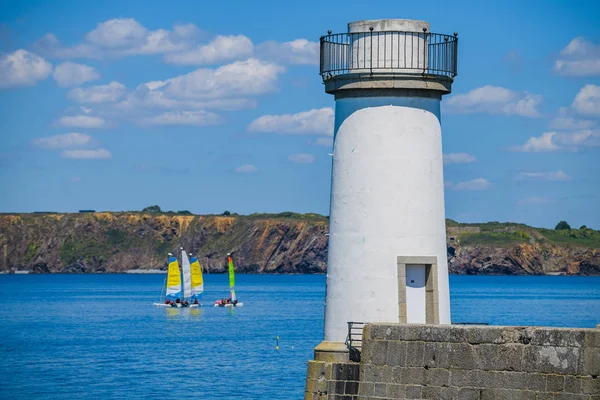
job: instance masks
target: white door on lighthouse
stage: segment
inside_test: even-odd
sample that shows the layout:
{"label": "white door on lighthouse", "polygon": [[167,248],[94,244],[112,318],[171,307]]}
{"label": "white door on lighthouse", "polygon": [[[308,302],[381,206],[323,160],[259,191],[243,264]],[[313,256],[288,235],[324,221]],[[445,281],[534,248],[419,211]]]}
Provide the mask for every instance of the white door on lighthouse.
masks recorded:
{"label": "white door on lighthouse", "polygon": [[426,292],[425,287],[426,283],[425,278],[425,265],[419,264],[415,264],[413,265],[406,265],[406,297],[407,323],[426,323]]}

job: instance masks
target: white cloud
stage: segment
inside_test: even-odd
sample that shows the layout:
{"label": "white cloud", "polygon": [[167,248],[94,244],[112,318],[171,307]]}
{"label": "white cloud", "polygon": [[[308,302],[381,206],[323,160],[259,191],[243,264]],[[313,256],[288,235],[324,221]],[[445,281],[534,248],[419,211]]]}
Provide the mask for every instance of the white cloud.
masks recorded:
{"label": "white cloud", "polygon": [[196,110],[194,111],[173,111],[167,112],[151,117],[146,118],[141,121],[145,124],[154,125],[191,125],[200,126],[215,125],[222,122],[222,118],[216,114],[202,110]]}
{"label": "white cloud", "polygon": [[300,164],[309,164],[314,162],[315,160],[315,156],[311,154],[305,153],[297,153],[299,154],[294,154],[289,156],[288,159],[290,162]]}
{"label": "white cloud", "polygon": [[90,58],[97,59],[102,57],[103,53],[97,48],[91,45],[82,43],[71,47],[63,47],[55,35],[51,33],[48,33],[34,43],[34,48],[41,54],[47,57],[65,59],[72,58]]}
{"label": "white cloud", "polygon": [[561,130],[574,130],[587,129],[592,128],[595,124],[595,122],[590,120],[582,120],[566,116],[558,116],[551,121],[550,125],[550,129]]}
{"label": "white cloud", "polygon": [[547,204],[552,202],[552,201],[545,197],[539,197],[535,196],[537,197],[531,197],[523,199],[517,202],[517,205],[522,206],[534,205]]}
{"label": "white cloud", "polygon": [[72,176],[71,178],[71,182],[74,183],[78,183],[82,181],[82,178],[79,176]]}
{"label": "white cloud", "polygon": [[582,37],[576,37],[561,51],[559,58],[555,61],[554,72],[561,75],[570,76],[595,76],[600,75],[600,45],[588,42]]}
{"label": "white cloud", "polygon": [[256,101],[251,99],[239,98],[209,99],[205,100],[183,99],[167,94],[162,90],[163,82],[159,82],[159,86],[154,82],[149,82],[139,86],[133,91],[128,94],[124,100],[115,105],[115,108],[126,113],[138,113],[144,110],[167,109],[216,109],[229,111],[256,107]]}
{"label": "white cloud", "polygon": [[99,159],[97,160],[105,159],[109,159],[113,156],[109,151],[103,148],[98,149],[90,150],[84,150],[80,149],[76,150],[64,150],[61,154],[62,158],[77,159]]}
{"label": "white cloud", "polygon": [[443,158],[444,164],[450,165],[453,164],[460,164],[471,163],[476,162],[476,157],[470,154],[466,153],[447,153],[449,154],[444,154]]}
{"label": "white cloud", "polygon": [[47,149],[65,149],[86,147],[92,143],[92,136],[80,133],[75,132],[71,133],[63,134],[49,137],[33,139],[32,144],[36,147]]}
{"label": "white cloud", "polygon": [[[133,55],[156,54],[165,54],[164,62],[180,65],[204,65],[243,59],[253,56],[278,63],[291,64],[318,65],[319,61],[319,43],[303,39],[297,39],[287,42],[267,41],[256,46],[244,35],[218,35],[207,41],[207,34],[200,35],[201,31],[193,24],[177,24],[171,29],[158,29],[153,31],[145,27],[133,18],[115,18],[98,23],[94,29],[84,35],[84,40],[71,46],[64,46],[54,34],[48,33],[34,43],[34,48],[42,55],[54,58],[91,58],[98,59]],[[198,43],[198,39],[204,39],[202,43]]]}
{"label": "white cloud", "polygon": [[580,90],[576,96],[572,104],[572,108],[579,114],[600,117],[600,86],[595,85],[591,84],[587,84],[582,88]]}
{"label": "white cloud", "polygon": [[229,111],[256,107],[257,101],[253,97],[277,90],[277,84],[280,74],[286,70],[278,65],[254,59],[243,61],[237,61],[215,69],[203,68],[162,81],[152,81],[144,83],[129,92],[123,84],[116,82],[104,85],[72,89],[69,93],[70,98],[80,103],[94,104],[94,115],[111,120],[123,119],[142,124],[198,125],[210,125],[222,122],[222,118],[207,110],[222,110]]}
{"label": "white cloud", "polygon": [[581,147],[585,147],[600,146],[600,130],[596,129],[597,130],[585,130],[566,133],[557,133],[555,142],[562,146],[566,149],[572,151],[576,151]]}
{"label": "white cloud", "polygon": [[524,145],[514,146],[510,149],[513,151],[522,152],[550,152],[559,150],[561,148],[553,142],[553,138],[556,134],[556,132],[545,132],[539,137],[530,137]]}
{"label": "white cloud", "polygon": [[219,35],[210,42],[203,45],[199,45],[195,48],[181,53],[176,53],[165,55],[165,61],[169,63],[181,65],[203,65],[251,57],[254,47],[251,40],[247,37],[243,35],[229,36],[221,36]]}
{"label": "white cloud", "polygon": [[271,132],[287,134],[320,134],[333,136],[334,114],[333,108],[327,107],[326,108],[314,109],[293,114],[273,115],[264,115],[254,120],[248,127],[248,131],[253,132]]}
{"label": "white cloud", "polygon": [[132,18],[116,18],[99,23],[96,28],[86,34],[83,42],[70,47],[63,47],[55,35],[49,33],[34,43],[34,47],[41,53],[50,57],[61,58],[103,58],[109,56],[116,56],[150,54],[157,54],[180,51],[190,47],[199,31],[193,24],[175,25],[172,30],[162,29],[151,31]]}
{"label": "white cloud", "polygon": [[97,103],[116,102],[126,94],[126,88],[124,84],[114,81],[106,85],[101,85],[84,88],[75,88],[69,91],[68,96],[73,100],[80,103]]}
{"label": "white cloud", "polygon": [[524,145],[514,146],[510,148],[511,151],[524,152],[552,152],[561,150],[566,151],[577,151],[584,147],[600,146],[600,130],[581,130],[583,131],[565,132],[558,133],[554,131],[544,133],[539,137],[531,137]]}
{"label": "white cloud", "polygon": [[444,104],[449,112],[460,114],[471,114],[480,113],[510,115],[515,115],[527,117],[538,117],[541,115],[537,108],[540,104],[542,100],[542,96],[525,92],[518,92],[501,87],[488,85],[475,89],[467,93],[454,95],[447,100]]}
{"label": "white cloud", "polygon": [[320,46],[318,42],[312,42],[305,39],[297,39],[292,41],[283,43],[274,41],[269,41],[262,43],[257,46],[257,55],[261,58],[267,59],[283,63],[291,64],[318,65],[320,58],[319,54]]}
{"label": "white cloud", "polygon": [[93,116],[85,115],[79,115],[77,116],[66,116],[62,117],[57,121],[55,122],[55,126],[67,127],[90,128],[104,128],[107,124],[102,118]]}
{"label": "white cloud", "polygon": [[574,179],[561,170],[554,172],[521,172],[518,176],[518,180],[530,180],[551,181],[568,181]]}
{"label": "white cloud", "polygon": [[96,69],[86,65],[69,62],[64,62],[55,67],[53,75],[54,80],[58,83],[59,86],[65,87],[79,85],[89,81],[100,79],[100,75]]}
{"label": "white cloud", "polygon": [[120,19],[112,19],[98,24],[96,28],[87,34],[86,38],[88,42],[104,47],[130,47],[142,44],[148,33],[147,29],[133,19],[118,18]]}
{"label": "white cloud", "polygon": [[451,188],[455,190],[472,191],[478,191],[490,189],[494,185],[485,178],[478,178],[469,181],[461,182],[454,184],[449,183]]}
{"label": "white cloud", "polygon": [[0,55],[0,88],[5,88],[21,86],[30,86],[34,85],[39,81],[46,79],[52,73],[52,65],[43,58],[33,53],[21,49],[12,53]]}
{"label": "white cloud", "polygon": [[258,168],[253,165],[249,164],[245,164],[236,168],[235,171],[239,173],[254,173],[258,171]]}
{"label": "white cloud", "polygon": [[315,140],[314,144],[321,146],[328,147],[332,147],[333,145],[333,137],[320,137]]}
{"label": "white cloud", "polygon": [[285,71],[284,67],[251,58],[245,61],[238,61],[220,67],[216,69],[198,69],[187,74],[178,76],[164,81],[153,82],[149,89],[164,92],[168,97],[187,99],[209,99],[231,97],[237,98],[250,95],[258,95],[274,91],[278,77]]}

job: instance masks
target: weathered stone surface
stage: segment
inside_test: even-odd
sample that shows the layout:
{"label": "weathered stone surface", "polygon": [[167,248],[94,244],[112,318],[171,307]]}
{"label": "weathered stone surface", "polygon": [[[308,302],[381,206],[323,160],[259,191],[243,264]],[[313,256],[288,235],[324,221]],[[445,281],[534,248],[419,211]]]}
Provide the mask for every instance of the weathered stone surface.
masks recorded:
{"label": "weathered stone surface", "polygon": [[586,377],[582,378],[582,393],[587,394],[596,394],[600,395],[600,376],[599,376],[595,378],[591,377]]}
{"label": "weathered stone surface", "polygon": [[524,349],[523,364],[523,369],[528,372],[537,372],[567,374],[576,374],[578,368],[580,353],[580,349],[571,347],[537,346],[526,346]]}
{"label": "weathered stone surface", "polygon": [[483,343],[492,344],[502,344],[507,342],[504,336],[504,331],[497,327],[485,326],[470,326],[469,329],[465,329],[466,342],[473,344],[479,344]]}
{"label": "weathered stone surface", "polygon": [[384,383],[375,383],[374,386],[374,396],[379,397],[385,397],[387,392],[386,384]]}
{"label": "weathered stone surface", "polygon": [[406,393],[406,398],[409,399],[420,399],[422,394],[421,386],[413,385],[407,385],[405,389]]}
{"label": "weathered stone surface", "polygon": [[360,364],[356,363],[341,363],[337,364],[333,364],[332,369],[332,379],[335,380],[354,381],[358,381],[360,372]]}
{"label": "weathered stone surface", "polygon": [[430,386],[424,386],[422,389],[421,399],[441,399],[442,397],[442,387]]}
{"label": "weathered stone surface", "polygon": [[424,367],[424,348],[425,342],[410,341],[412,342],[406,342],[406,366],[413,366]]}
{"label": "weathered stone surface", "polygon": [[349,382],[345,382],[345,388],[344,392],[345,394],[356,395],[358,394],[359,383],[356,381],[352,382],[348,381]]}
{"label": "weathered stone surface", "polygon": [[421,385],[425,385],[425,372],[426,372],[424,368],[420,367],[412,368],[410,367],[403,370],[403,374],[401,376],[401,381],[400,383],[404,384]]}
{"label": "weathered stone surface", "polygon": [[585,346],[588,347],[595,347],[600,348],[600,324],[599,326],[598,324],[596,329],[590,329],[585,331]]}
{"label": "weathered stone surface", "polygon": [[580,377],[572,376],[565,376],[564,392],[567,393],[573,393],[577,394],[582,393],[582,384],[581,379]]}
{"label": "weathered stone surface", "polygon": [[365,397],[369,397],[374,395],[374,387],[375,387],[374,383],[368,382],[361,382],[359,386],[359,395]]}
{"label": "weathered stone surface", "polygon": [[581,347],[585,345],[585,330],[577,330],[561,328],[536,328],[533,332],[532,338],[530,344],[540,346],[563,347]]}
{"label": "weathered stone surface", "polygon": [[554,394],[554,400],[589,400],[591,396],[587,395],[579,394],[559,393],[561,394]]}
{"label": "weathered stone surface", "polygon": [[522,372],[490,371],[479,371],[479,386],[486,388],[524,389],[527,389],[528,384],[527,379],[527,374]]}
{"label": "weathered stone surface", "polygon": [[401,399],[405,398],[406,394],[406,392],[405,385],[395,384],[388,384],[386,390],[386,396],[389,398],[397,399]]}
{"label": "weathered stone surface", "polygon": [[472,345],[465,343],[450,343],[450,350],[448,354],[448,363],[450,368],[467,369],[477,369],[476,355],[475,351]]}
{"label": "weathered stone surface", "polygon": [[585,375],[600,376],[600,347],[586,347],[583,352],[583,364],[581,370],[581,372]]}
{"label": "weathered stone surface", "polygon": [[564,389],[564,376],[562,375],[548,375],[547,378],[547,389],[545,389],[549,392],[562,392]]}
{"label": "weathered stone surface", "polygon": [[531,391],[514,390],[508,389],[495,389],[495,393],[496,399],[509,400],[535,400],[536,396],[535,392]]}
{"label": "weathered stone surface", "polygon": [[546,390],[546,376],[541,374],[531,373],[526,376],[527,384],[527,389],[530,390],[538,392],[542,392]]}
{"label": "weathered stone surface", "polygon": [[450,375],[450,385],[458,387],[479,387],[482,382],[481,371],[475,370],[451,370]]}
{"label": "weathered stone surface", "polygon": [[458,400],[479,400],[480,398],[480,393],[479,389],[465,388],[461,388],[459,391],[458,396]]}
{"label": "weathered stone surface", "polygon": [[437,368],[430,368],[425,370],[425,384],[432,386],[439,386],[441,387],[449,385],[450,375],[450,371],[445,369]]}
{"label": "weathered stone surface", "polygon": [[477,354],[477,368],[485,370],[496,370],[517,371],[521,369],[521,363],[523,355],[523,345],[507,345],[485,344],[481,344],[475,347]]}
{"label": "weathered stone surface", "polygon": [[373,342],[371,350],[371,357],[370,359],[373,364],[378,365],[383,365],[387,362],[388,341],[383,341],[377,340]]}
{"label": "weathered stone surface", "polygon": [[407,345],[406,342],[392,341],[388,342],[387,365],[394,366],[406,366]]}

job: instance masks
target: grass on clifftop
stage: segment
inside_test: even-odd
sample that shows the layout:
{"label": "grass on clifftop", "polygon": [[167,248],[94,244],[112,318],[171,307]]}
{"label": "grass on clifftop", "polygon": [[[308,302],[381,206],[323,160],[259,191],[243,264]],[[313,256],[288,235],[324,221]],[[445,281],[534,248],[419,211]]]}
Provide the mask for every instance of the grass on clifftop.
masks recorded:
{"label": "grass on clifftop", "polygon": [[555,229],[535,228],[521,223],[499,222],[496,221],[484,223],[461,223],[451,220],[446,220],[447,228],[479,228],[479,232],[459,232],[457,235],[461,244],[470,246],[477,245],[505,247],[525,243],[535,243],[584,248],[600,248],[600,231],[582,227],[584,229]]}

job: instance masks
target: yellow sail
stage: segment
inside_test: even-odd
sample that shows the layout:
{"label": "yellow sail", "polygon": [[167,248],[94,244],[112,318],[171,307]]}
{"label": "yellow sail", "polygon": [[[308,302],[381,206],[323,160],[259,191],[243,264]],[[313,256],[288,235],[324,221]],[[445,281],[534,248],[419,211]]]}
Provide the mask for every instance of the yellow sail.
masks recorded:
{"label": "yellow sail", "polygon": [[202,294],[203,290],[203,281],[201,265],[196,257],[192,257],[190,261],[191,261],[191,298],[198,298]]}
{"label": "yellow sail", "polygon": [[169,260],[167,280],[166,289],[166,298],[179,298],[181,295],[182,286],[181,288],[181,277],[178,262],[176,258],[172,256],[170,256]]}

